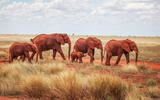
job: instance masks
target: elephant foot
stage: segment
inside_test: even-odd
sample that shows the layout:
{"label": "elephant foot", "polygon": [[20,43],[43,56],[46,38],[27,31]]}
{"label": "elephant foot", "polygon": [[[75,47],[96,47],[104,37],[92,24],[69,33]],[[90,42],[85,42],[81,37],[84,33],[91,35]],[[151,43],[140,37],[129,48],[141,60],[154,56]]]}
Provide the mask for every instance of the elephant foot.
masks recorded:
{"label": "elephant foot", "polygon": [[66,60],[66,58],[63,58],[63,60]]}
{"label": "elephant foot", "polygon": [[106,66],[110,66],[110,64],[105,64]]}
{"label": "elephant foot", "polygon": [[110,66],[110,63],[105,62],[106,67],[107,66]]}
{"label": "elephant foot", "polygon": [[114,64],[114,66],[118,66],[118,64]]}
{"label": "elephant foot", "polygon": [[56,60],[54,57],[53,60]]}

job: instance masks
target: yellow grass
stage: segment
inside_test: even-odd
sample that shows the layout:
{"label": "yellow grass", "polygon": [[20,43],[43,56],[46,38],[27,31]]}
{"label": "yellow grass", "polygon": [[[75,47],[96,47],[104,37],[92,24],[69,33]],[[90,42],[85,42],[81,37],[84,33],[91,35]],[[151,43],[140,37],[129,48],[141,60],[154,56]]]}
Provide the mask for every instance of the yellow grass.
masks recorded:
{"label": "yellow grass", "polygon": [[[116,76],[99,74],[97,73],[93,73],[87,74],[79,73],[78,74],[76,70],[70,70],[65,68],[64,69],[65,65],[61,63],[53,63],[45,64],[39,64],[19,63],[15,63],[6,65],[0,67],[0,95],[10,95],[8,96],[17,95],[22,95],[34,98],[53,100],[131,100],[126,98],[134,98],[135,95],[132,94],[133,90],[136,93],[140,93],[138,89],[134,90],[136,87],[124,81],[120,78]],[[140,98],[144,97],[145,99],[145,95],[141,94],[141,95],[137,94],[136,95],[138,99],[136,100],[144,100]]]}
{"label": "yellow grass", "polygon": [[134,65],[128,64],[130,65],[125,65],[121,67],[121,71],[127,73],[138,73],[138,68]]}

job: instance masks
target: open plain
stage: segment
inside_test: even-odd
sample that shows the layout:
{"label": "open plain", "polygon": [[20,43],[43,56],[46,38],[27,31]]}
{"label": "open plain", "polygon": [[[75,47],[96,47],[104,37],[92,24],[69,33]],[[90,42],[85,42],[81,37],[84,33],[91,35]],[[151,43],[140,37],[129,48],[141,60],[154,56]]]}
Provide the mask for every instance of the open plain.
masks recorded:
{"label": "open plain", "polygon": [[[105,59],[104,57],[103,64],[100,63],[100,50],[96,49],[95,52],[95,60],[93,64],[89,64],[89,56],[83,57],[83,63],[72,63],[68,59],[66,61],[62,60],[61,56],[57,53],[56,60],[52,60],[52,50],[46,51],[43,52],[44,59],[36,63],[34,59],[30,65],[27,60],[24,62],[19,61],[14,61],[14,63],[8,64],[8,49],[12,43],[17,42],[30,42],[30,39],[35,37],[37,35],[21,35],[15,34],[9,35],[5,34],[1,34],[0,37],[0,95],[10,97],[4,100],[38,100],[36,99],[43,100],[159,100],[160,98],[160,37],[145,37],[123,36],[93,36],[98,38],[103,42],[103,48],[108,41],[113,39],[118,40],[129,39],[135,41],[138,47],[139,51],[138,63],[136,66],[134,63],[135,57],[135,53],[133,52],[130,53],[130,57],[131,63],[128,65],[126,65],[124,54],[122,57],[118,66],[113,66],[114,62],[116,61],[117,57],[112,57],[111,66],[104,66]],[[73,51],[73,47],[75,42],[78,38],[86,38],[90,36],[74,35],[75,36],[70,36],[72,48],[71,51]],[[62,45],[63,52],[67,59],[68,46],[67,44]]]}

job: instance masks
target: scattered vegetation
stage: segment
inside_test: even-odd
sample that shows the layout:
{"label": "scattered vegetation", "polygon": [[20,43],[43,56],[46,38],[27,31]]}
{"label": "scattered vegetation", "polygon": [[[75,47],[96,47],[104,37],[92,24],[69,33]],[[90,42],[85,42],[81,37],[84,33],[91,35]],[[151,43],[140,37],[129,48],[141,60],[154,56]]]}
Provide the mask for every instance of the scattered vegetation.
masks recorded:
{"label": "scattered vegetation", "polygon": [[[39,62],[35,64],[33,60],[33,64],[23,63],[19,61],[15,61],[14,63],[6,65],[0,66],[0,96],[9,96],[22,95],[32,98],[42,99],[45,98],[44,100],[149,100],[154,98],[158,100],[160,97],[160,90],[156,81],[152,79],[146,79],[149,81],[144,82],[137,87],[133,84],[127,83],[128,80],[126,81],[122,80],[122,79],[114,75],[120,75],[121,73],[124,75],[145,74],[145,75],[152,74],[156,74],[159,72],[154,70],[143,64],[134,66],[135,65],[126,65],[121,67],[119,66],[105,66],[101,64],[77,63],[72,63],[69,61],[60,61],[52,59],[52,49],[43,53],[44,60],[39,60]],[[106,37],[102,36],[96,36],[102,40],[103,46],[105,46],[106,42],[112,39],[124,39],[128,38],[136,42],[138,46],[139,50],[139,59],[137,60],[143,61],[158,62],[159,64],[160,58],[160,52],[158,51],[160,48],[160,41],[159,37],[151,37],[153,38],[145,37],[118,37],[110,36]],[[0,61],[4,60],[8,60],[8,55],[2,50],[8,51],[9,46],[14,42],[30,42],[30,38],[35,37],[32,35],[17,35],[1,35],[0,40],[0,48],[2,52],[0,50]],[[66,68],[65,65],[82,66],[89,66],[86,68],[76,68],[75,70]],[[79,37],[88,38],[85,36],[71,36],[72,45],[72,49],[75,42]],[[64,55],[68,55],[68,45],[62,45],[62,50],[63,48]],[[103,70],[109,70],[113,75],[107,74],[98,74],[97,72]],[[95,59],[100,58],[100,51],[97,49],[95,49]],[[134,52],[130,54],[131,61],[135,59],[135,54]],[[139,88],[146,88],[146,91],[140,91]],[[126,60],[123,55],[121,60]],[[113,60],[117,59],[117,57],[112,57]],[[58,52],[56,56],[60,56]]]}
{"label": "scattered vegetation", "polygon": [[138,68],[136,66],[129,64],[130,65],[125,65],[121,67],[121,71],[127,73],[138,73]]}
{"label": "scattered vegetation", "polygon": [[[66,69],[64,64],[60,63],[40,64],[18,63],[15,63],[6,65],[0,67],[0,95],[23,95],[32,98],[40,98],[38,99],[46,98],[50,100],[132,100],[129,98],[135,98],[135,94],[137,98],[136,100],[144,100],[141,98],[146,98],[136,87],[124,81],[120,78],[114,75],[107,75],[95,73],[86,74],[78,73],[77,74],[76,70],[70,70]],[[140,95],[136,93],[140,93],[142,95]],[[143,99],[146,100],[148,99]]]}
{"label": "scattered vegetation", "polygon": [[146,81],[148,82],[143,82],[142,84],[146,85],[148,87],[152,87],[158,85],[156,80],[151,79],[151,80]]}
{"label": "scattered vegetation", "polygon": [[8,54],[7,56],[6,52],[0,52],[0,61],[4,61],[9,59]]}
{"label": "scattered vegetation", "polygon": [[101,64],[93,64],[89,66],[91,67],[90,68],[98,70],[105,70],[107,67]]}
{"label": "scattered vegetation", "polygon": [[160,89],[157,87],[150,87],[146,89],[149,91],[146,91],[146,94],[152,98],[156,98],[154,99],[158,98],[156,99],[158,100],[159,97],[160,99]]}

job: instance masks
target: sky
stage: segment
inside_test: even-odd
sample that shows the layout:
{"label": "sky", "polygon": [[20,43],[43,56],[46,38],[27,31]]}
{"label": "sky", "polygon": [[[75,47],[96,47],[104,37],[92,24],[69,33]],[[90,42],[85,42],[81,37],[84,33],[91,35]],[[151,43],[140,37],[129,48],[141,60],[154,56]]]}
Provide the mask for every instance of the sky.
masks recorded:
{"label": "sky", "polygon": [[39,34],[62,33],[66,33],[72,35],[72,34],[81,35],[106,35],[129,36],[160,36],[160,0],[0,0],[0,34]]}

